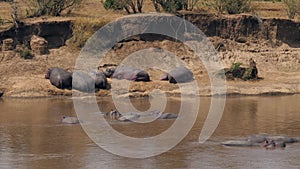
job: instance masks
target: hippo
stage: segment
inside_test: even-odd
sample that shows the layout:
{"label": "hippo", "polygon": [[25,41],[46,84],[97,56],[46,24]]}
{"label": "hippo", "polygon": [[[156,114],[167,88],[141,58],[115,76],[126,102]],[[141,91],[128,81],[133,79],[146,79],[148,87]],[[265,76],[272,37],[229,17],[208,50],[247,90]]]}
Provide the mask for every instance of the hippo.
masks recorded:
{"label": "hippo", "polygon": [[179,66],[181,67],[178,67],[172,70],[168,73],[164,75],[161,79],[162,80],[167,80],[171,83],[184,83],[189,82],[194,80],[193,74],[192,71],[187,68],[183,66]]}
{"label": "hippo", "polygon": [[73,117],[63,116],[62,121],[62,123],[67,124],[79,124],[80,122],[77,117]]}
{"label": "hippo", "polygon": [[131,67],[130,67],[121,66],[116,69],[111,77],[111,78],[120,79],[124,79],[132,81],[142,81],[146,82],[150,81],[150,77],[148,73],[145,71],[137,68]]}
{"label": "hippo", "polygon": [[72,76],[73,78],[72,86],[74,90],[75,89],[84,92],[94,92],[95,90],[95,82],[93,78],[85,72],[76,70],[77,71],[74,71]]}
{"label": "hippo", "polygon": [[115,71],[115,69],[113,68],[107,68],[103,73],[107,78],[111,78],[111,77]]}
{"label": "hippo", "polygon": [[91,70],[89,73],[90,76],[95,78],[95,88],[98,89],[107,89],[107,79],[105,74],[104,73],[97,70]]}
{"label": "hippo", "polygon": [[0,98],[3,96],[4,92],[2,91],[0,91]]}
{"label": "hippo", "polygon": [[179,116],[177,114],[169,113],[162,113],[161,116],[160,115],[158,119],[175,119]]}
{"label": "hippo", "polygon": [[178,115],[177,114],[169,113],[162,113],[161,115],[161,112],[157,110],[152,110],[150,114],[153,116],[157,117],[158,115],[158,119],[174,119],[178,117]]}
{"label": "hippo", "polygon": [[122,114],[116,110],[112,110],[109,112],[103,113],[105,117],[109,118],[112,120],[118,119],[117,120],[119,121],[126,122],[134,120],[141,119],[141,120],[145,119],[149,117],[153,117],[155,119],[174,119],[178,117],[178,115],[177,114],[169,113],[161,113],[161,112],[156,110],[152,111],[149,113],[131,112],[123,114]]}
{"label": "hippo", "polygon": [[[248,146],[246,147],[253,146],[257,146],[271,147],[275,145],[275,146],[286,147],[284,146],[288,143],[291,143],[300,142],[300,138],[296,138],[281,136],[273,136],[265,134],[257,134],[259,135],[254,135],[242,140],[232,140],[220,143],[223,145],[228,146]],[[266,142],[268,142],[269,141],[273,143],[274,141],[274,144],[273,145],[269,144],[266,146]]]}
{"label": "hippo", "polygon": [[136,120],[140,118],[140,115],[138,114],[131,113],[123,115],[116,120],[123,122],[128,122]]}
{"label": "hippo", "polygon": [[46,75],[45,74],[45,78],[50,80],[51,84],[55,86],[60,89],[71,89],[72,87],[72,73],[65,70],[61,68],[55,67],[51,68],[49,68]]}

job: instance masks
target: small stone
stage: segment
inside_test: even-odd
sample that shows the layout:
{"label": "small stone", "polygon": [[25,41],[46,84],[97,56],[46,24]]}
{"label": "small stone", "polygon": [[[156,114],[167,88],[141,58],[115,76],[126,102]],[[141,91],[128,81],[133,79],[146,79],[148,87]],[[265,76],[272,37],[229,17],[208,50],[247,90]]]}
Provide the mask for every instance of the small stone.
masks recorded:
{"label": "small stone", "polygon": [[14,44],[14,40],[10,38],[8,39],[3,40],[2,49],[2,51],[9,51],[14,50],[15,46]]}

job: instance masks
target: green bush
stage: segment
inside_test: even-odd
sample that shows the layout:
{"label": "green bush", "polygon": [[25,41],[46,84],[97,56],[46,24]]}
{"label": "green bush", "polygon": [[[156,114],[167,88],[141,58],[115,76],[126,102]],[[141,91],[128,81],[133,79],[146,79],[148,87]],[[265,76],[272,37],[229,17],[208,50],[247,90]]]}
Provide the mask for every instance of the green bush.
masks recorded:
{"label": "green bush", "polygon": [[103,5],[106,10],[110,9],[117,10],[123,10],[124,6],[122,2],[119,0],[106,0]]}
{"label": "green bush", "polygon": [[247,12],[251,11],[252,7],[251,2],[251,0],[213,0],[212,4],[211,4],[214,9],[218,12],[221,13],[225,12],[231,14],[237,14],[245,12]]}
{"label": "green bush", "polygon": [[230,14],[237,14],[245,12],[249,12],[251,9],[251,0],[227,0],[226,7],[226,11]]}
{"label": "green bush", "polygon": [[230,71],[234,71],[238,69],[242,64],[243,63],[237,62],[235,63],[233,63],[230,69]]}
{"label": "green bush", "polygon": [[178,10],[182,10],[184,6],[183,1],[181,0],[152,0],[154,6],[157,12],[160,12],[160,8],[161,9],[166,12],[174,13],[178,11]]}
{"label": "green bush", "polygon": [[20,51],[19,49],[20,56],[21,58],[28,59],[32,59],[34,56],[29,49],[21,49]]}

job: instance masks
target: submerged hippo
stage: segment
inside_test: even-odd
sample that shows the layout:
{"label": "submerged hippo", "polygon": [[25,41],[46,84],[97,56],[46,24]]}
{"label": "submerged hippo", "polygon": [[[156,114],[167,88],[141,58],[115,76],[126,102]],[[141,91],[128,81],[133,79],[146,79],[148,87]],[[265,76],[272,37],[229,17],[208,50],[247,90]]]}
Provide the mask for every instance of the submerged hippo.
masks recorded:
{"label": "submerged hippo", "polygon": [[179,66],[181,67],[178,67],[174,69],[168,73],[164,75],[161,79],[162,80],[167,80],[171,83],[183,83],[193,81],[194,79],[192,71],[187,68],[183,66]]}
{"label": "submerged hippo", "polygon": [[60,89],[71,89],[72,87],[72,73],[65,70],[61,68],[55,67],[51,68],[49,68],[45,76],[45,78],[50,80],[51,84],[55,86]]}
{"label": "submerged hippo", "polygon": [[91,92],[95,91],[95,82],[93,78],[88,74],[82,71],[75,70],[77,71],[74,71],[72,76],[73,78],[72,86],[74,90],[75,89],[84,92]]}
{"label": "submerged hippo", "polygon": [[62,123],[69,124],[78,124],[80,122],[77,117],[73,117],[63,116],[62,121]]}
{"label": "submerged hippo", "polygon": [[[267,141],[274,142],[274,145],[270,144],[270,146],[279,145],[277,146],[283,147],[286,145],[284,144],[291,143],[300,142],[300,138],[296,138],[281,136],[272,136],[265,134],[261,134],[257,135],[254,135],[242,140],[232,140],[220,143],[223,145],[228,146],[265,146]],[[267,146],[269,146],[268,144]]]}
{"label": "submerged hippo", "polygon": [[140,115],[139,114],[129,113],[130,114],[126,114],[118,118],[117,120],[123,122],[127,122],[134,121],[140,118]]}
{"label": "submerged hippo", "polygon": [[142,81],[146,82],[150,81],[150,77],[148,73],[145,71],[137,68],[131,67],[130,67],[121,66],[116,69],[111,77],[111,78],[120,79],[124,79],[132,81]]}
{"label": "submerged hippo", "polygon": [[95,81],[95,88],[100,89],[107,89],[107,79],[105,74],[104,73],[97,70],[91,70],[89,73],[90,76],[96,78],[94,79]]}
{"label": "submerged hippo", "polygon": [[153,112],[152,110],[150,114],[155,117],[157,117],[157,119],[174,119],[178,117],[178,115],[177,114],[169,113],[161,113],[160,111],[154,110]]}
{"label": "submerged hippo", "polygon": [[162,113],[159,111],[152,111],[149,113],[133,112],[122,114],[116,110],[112,110],[111,112],[104,113],[105,116],[113,120],[117,119],[118,121],[125,122],[137,120],[145,120],[146,118],[153,117],[153,119],[174,119],[178,117],[178,115],[177,114],[169,113]]}

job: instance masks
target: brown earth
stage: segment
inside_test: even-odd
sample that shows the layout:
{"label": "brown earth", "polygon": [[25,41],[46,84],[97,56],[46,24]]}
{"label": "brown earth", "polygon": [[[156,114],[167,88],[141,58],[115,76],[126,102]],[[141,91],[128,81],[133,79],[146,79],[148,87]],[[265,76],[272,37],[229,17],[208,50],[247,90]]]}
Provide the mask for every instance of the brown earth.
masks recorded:
{"label": "brown earth", "polygon": [[[240,62],[247,67],[248,60],[252,57],[256,62],[261,80],[242,81],[242,80],[227,81],[227,95],[250,95],[273,94],[292,94],[300,92],[300,38],[299,22],[283,19],[267,19],[254,17],[247,15],[217,16],[210,14],[185,14],[184,18],[188,20],[201,29],[209,38],[213,45],[217,46],[222,44],[219,53],[219,57],[225,67],[230,67],[233,62]],[[66,23],[71,23],[68,19],[61,21],[56,19],[48,21],[44,20],[26,23],[27,28],[16,37],[19,41],[31,37],[31,34],[36,34],[45,38],[49,42],[50,50],[50,55],[36,55],[33,59],[27,60],[20,57],[19,53],[10,51],[0,53],[0,89],[5,91],[4,97],[44,97],[56,95],[68,96],[73,95],[71,91],[58,89],[51,85],[49,81],[44,78],[44,74],[49,67],[61,67],[66,69],[73,70],[75,63],[80,51],[69,47],[65,41],[70,37],[70,25],[66,26]],[[151,48],[151,47],[164,49],[174,53],[191,68],[200,87],[199,95],[210,96],[210,82],[205,69],[201,62],[194,56],[192,51],[184,45],[169,38],[150,36],[136,37],[120,42],[115,49],[110,50],[106,55],[101,65],[117,65],[125,58],[132,53],[144,49]],[[129,91],[118,91],[118,95],[129,95],[135,97],[148,96],[153,89],[159,89],[164,91],[169,95],[178,95],[180,92],[178,85],[165,82],[159,80],[163,72],[153,69],[148,69],[152,80],[151,82],[132,82]],[[10,37],[11,29],[4,32],[0,32],[0,39],[6,37]],[[112,94],[110,90],[102,90],[96,93],[100,96]],[[66,30],[67,34],[55,34],[60,28],[60,26]],[[58,43],[56,36],[62,37]],[[27,30],[39,30],[38,34],[37,32]]]}

